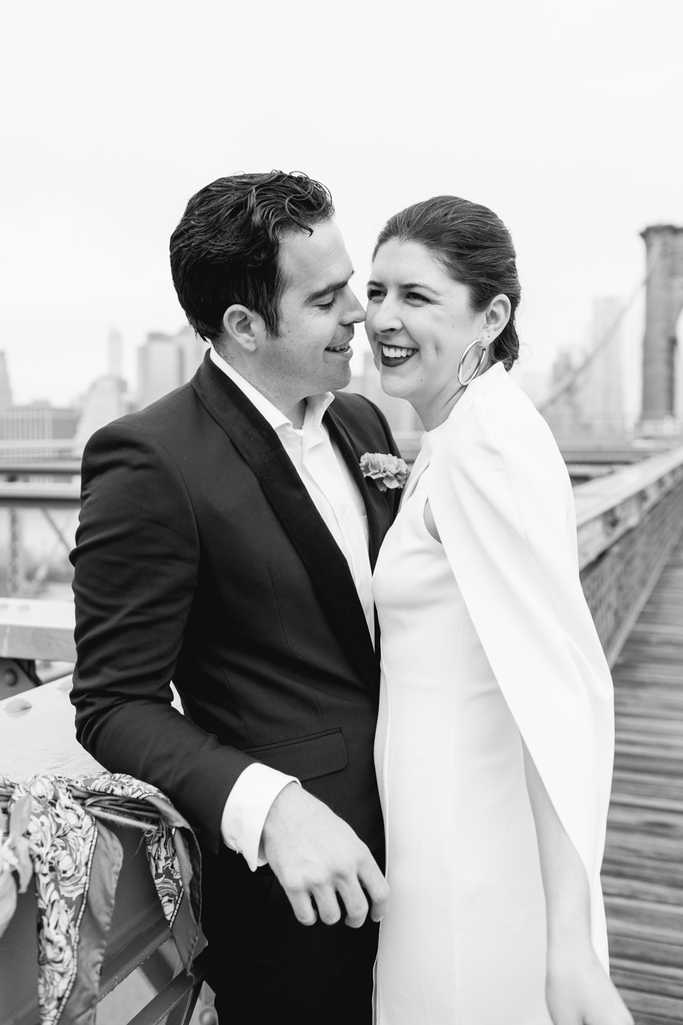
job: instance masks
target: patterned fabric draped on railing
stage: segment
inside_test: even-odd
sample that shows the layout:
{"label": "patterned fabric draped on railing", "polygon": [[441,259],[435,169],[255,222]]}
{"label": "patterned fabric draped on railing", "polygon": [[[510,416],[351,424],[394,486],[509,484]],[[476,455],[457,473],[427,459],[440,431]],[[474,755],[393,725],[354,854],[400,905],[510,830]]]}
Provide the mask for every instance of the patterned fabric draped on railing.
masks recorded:
{"label": "patterned fabric draped on railing", "polygon": [[[113,913],[116,887],[123,860],[121,843],[106,822],[142,829],[151,874],[167,921],[184,966],[189,969],[197,941],[200,898],[200,856],[196,839],[188,824],[159,790],[127,775],[106,773],[74,779],[53,775],[37,775],[18,785],[0,775],[0,904],[4,901],[5,920],[12,914],[17,882],[25,889],[28,854],[33,872],[38,913],[39,1005],[42,1025],[57,1025],[62,1020],[94,1025],[100,973]],[[20,818],[23,829],[18,836],[16,823]],[[4,911],[0,905],[0,932]]]}

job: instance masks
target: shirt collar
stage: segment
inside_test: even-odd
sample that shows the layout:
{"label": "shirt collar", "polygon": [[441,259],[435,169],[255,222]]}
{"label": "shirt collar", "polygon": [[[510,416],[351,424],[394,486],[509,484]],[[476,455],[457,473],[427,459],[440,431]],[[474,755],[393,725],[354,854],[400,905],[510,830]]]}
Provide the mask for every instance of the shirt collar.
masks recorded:
{"label": "shirt collar", "polygon": [[[240,374],[225,360],[216,351],[211,345],[210,354],[210,359],[244,394],[275,431],[280,427],[287,426],[293,429],[292,421],[287,417],[256,388]],[[332,391],[307,397],[307,405],[305,417],[305,424],[312,421],[319,426],[325,412],[334,399]]]}

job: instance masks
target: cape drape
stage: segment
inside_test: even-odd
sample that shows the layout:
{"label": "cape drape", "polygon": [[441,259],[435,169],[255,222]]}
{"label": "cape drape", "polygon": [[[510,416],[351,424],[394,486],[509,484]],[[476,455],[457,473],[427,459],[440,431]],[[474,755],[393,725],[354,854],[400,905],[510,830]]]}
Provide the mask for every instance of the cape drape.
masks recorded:
{"label": "cape drape", "polygon": [[453,573],[502,692],[540,774],[556,812],[585,867],[591,891],[593,939],[597,954],[607,964],[607,943],[600,879],[613,760],[614,736],[613,693],[610,673],[579,579],[574,501],[567,471],[548,425],[499,363],[470,385],[435,438],[427,489],[430,506]]}

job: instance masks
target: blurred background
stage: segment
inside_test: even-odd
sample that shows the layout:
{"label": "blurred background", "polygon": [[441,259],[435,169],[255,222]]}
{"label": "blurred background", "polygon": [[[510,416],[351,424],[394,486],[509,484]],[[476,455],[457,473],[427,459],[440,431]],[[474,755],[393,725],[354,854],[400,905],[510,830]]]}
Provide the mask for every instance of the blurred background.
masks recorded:
{"label": "blurred background", "polygon": [[[168,239],[191,193],[220,175],[273,168],[304,171],[329,186],[356,271],[354,287],[363,298],[374,238],[388,216],[414,201],[447,191],[486,204],[503,217],[515,239],[524,294],[519,321],[523,350],[516,378],[559,431],[633,437],[641,420],[646,248],[640,234],[648,225],[683,224],[681,99],[683,95],[683,5],[669,0],[478,0],[350,1],[341,6],[293,0],[286,3],[242,4],[218,0],[122,0],[109,5],[85,0],[25,0],[2,5],[0,40],[2,187],[0,191],[0,443],[4,459],[77,459],[85,440],[99,424],[146,404],[190,378],[203,354],[177,303],[168,266]],[[76,508],[53,510],[51,524],[39,508],[0,511],[0,592],[66,597]],[[383,400],[362,328],[356,336],[353,387],[381,402],[407,445],[418,426],[408,405]],[[669,430],[677,430],[682,394],[680,361],[673,362],[678,384]],[[25,564],[11,569],[11,544]]]}

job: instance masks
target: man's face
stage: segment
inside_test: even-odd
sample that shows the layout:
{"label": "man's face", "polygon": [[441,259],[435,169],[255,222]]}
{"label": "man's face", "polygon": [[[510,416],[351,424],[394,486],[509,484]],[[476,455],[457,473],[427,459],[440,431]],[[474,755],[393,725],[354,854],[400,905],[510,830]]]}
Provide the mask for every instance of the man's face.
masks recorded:
{"label": "man's face", "polygon": [[311,395],[346,387],[350,381],[351,341],[354,335],[354,325],[365,320],[364,309],[348,285],[353,269],[339,230],[331,220],[314,225],[312,236],[301,232],[289,233],[281,239],[279,259],[284,279],[284,287],[280,301],[280,323],[278,336],[267,338],[260,351],[261,370],[274,379],[297,401]]}

